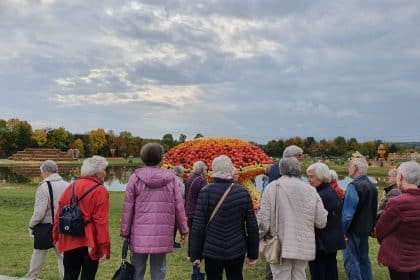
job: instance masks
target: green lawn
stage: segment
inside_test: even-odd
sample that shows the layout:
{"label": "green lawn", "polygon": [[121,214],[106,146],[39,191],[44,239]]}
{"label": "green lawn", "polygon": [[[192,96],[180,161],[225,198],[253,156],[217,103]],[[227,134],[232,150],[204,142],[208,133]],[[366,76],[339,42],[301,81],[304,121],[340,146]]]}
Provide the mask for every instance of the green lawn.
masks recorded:
{"label": "green lawn", "polygon": [[[0,236],[0,275],[18,276],[22,276],[26,273],[28,268],[33,245],[32,240],[28,235],[27,224],[32,214],[35,191],[35,187],[30,185],[6,184],[0,184],[0,219],[1,223]],[[112,247],[112,254],[110,260],[100,264],[97,279],[111,279],[114,272],[118,268],[120,259],[120,252],[122,243],[119,237],[119,223],[123,199],[123,193],[119,192],[110,192],[111,207],[110,216],[110,228]],[[186,247],[176,250],[167,256],[167,280],[183,280],[190,279],[191,266],[186,257]],[[374,279],[388,279],[388,274],[386,269],[378,266],[376,259],[378,248],[376,240],[370,239],[370,253],[374,275]],[[45,263],[40,277],[45,280],[46,279],[54,280],[58,279],[57,274],[56,260],[53,252],[50,252]],[[251,268],[244,266],[244,278],[252,280],[264,279],[264,264],[259,262],[257,266]],[[340,279],[345,279],[342,261],[342,254],[338,253],[338,262]],[[149,274],[145,279],[150,279]]]}

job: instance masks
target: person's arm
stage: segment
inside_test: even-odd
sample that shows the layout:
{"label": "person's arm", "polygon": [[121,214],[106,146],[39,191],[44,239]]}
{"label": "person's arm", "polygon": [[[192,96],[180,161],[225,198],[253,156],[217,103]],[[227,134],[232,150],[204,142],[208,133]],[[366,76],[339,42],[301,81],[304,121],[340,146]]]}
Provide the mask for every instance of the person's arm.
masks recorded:
{"label": "person's arm", "polygon": [[184,202],[182,196],[181,191],[178,185],[179,182],[175,179],[173,183],[174,185],[174,189],[173,187],[174,192],[174,196],[175,200],[174,199],[175,207],[175,222],[176,228],[180,231],[184,239],[188,232],[188,228],[185,211],[184,206]]}
{"label": "person's arm", "polygon": [[316,193],[316,200],[315,219],[315,227],[319,229],[325,228],[325,227],[327,223],[328,212],[324,207],[321,197]]}
{"label": "person's arm", "polygon": [[396,204],[393,200],[389,200],[384,211],[380,217],[375,229],[376,229],[376,235],[379,242],[381,243],[384,238],[390,234],[398,227],[401,222],[401,214],[397,202]]}
{"label": "person's arm", "polygon": [[355,186],[351,183],[350,183],[347,188],[346,190],[343,207],[342,216],[342,220],[343,230],[346,234],[351,224],[353,218],[356,211],[359,200],[359,197],[356,190],[355,191]]}
{"label": "person's arm", "polygon": [[135,209],[134,210],[136,196],[135,191],[135,184],[137,181],[137,177],[134,173],[130,178],[126,188],[122,213],[121,224],[120,235],[124,238],[129,238],[131,232],[131,228]]}
{"label": "person's arm", "polygon": [[29,227],[32,228],[41,223],[45,216],[49,203],[49,194],[44,185],[47,183],[42,183],[38,188],[36,192],[35,199],[34,207],[34,211],[29,223]]}
{"label": "person's arm", "polygon": [[202,260],[202,250],[204,242],[206,227],[209,216],[207,208],[208,208],[208,193],[202,190],[199,194],[197,203],[193,218],[193,221],[190,235],[189,252],[189,256],[191,257],[191,261]]}
{"label": "person's arm", "polygon": [[250,260],[256,260],[258,257],[259,235],[258,225],[254,210],[253,211],[253,206],[251,198],[248,192],[246,193],[247,197],[247,210],[245,218],[246,231],[248,235],[247,238],[247,258]]}
{"label": "person's arm", "polygon": [[271,220],[271,209],[270,194],[269,188],[271,185],[269,184],[266,189],[262,194],[262,196],[260,200],[258,215],[259,238],[261,239],[269,232]]}
{"label": "person's arm", "polygon": [[95,193],[95,205],[93,209],[92,216],[92,222],[96,230],[96,234],[95,238],[98,245],[98,255],[103,259],[110,259],[110,247],[109,226],[108,222],[109,218],[109,194],[105,187],[100,187]]}

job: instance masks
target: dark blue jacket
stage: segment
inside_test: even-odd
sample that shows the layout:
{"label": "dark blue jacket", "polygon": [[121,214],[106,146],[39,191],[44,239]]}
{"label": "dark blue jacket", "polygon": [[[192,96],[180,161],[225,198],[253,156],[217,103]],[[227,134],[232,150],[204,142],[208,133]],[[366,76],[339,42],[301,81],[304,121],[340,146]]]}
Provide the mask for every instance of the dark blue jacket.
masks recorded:
{"label": "dark blue jacket", "polygon": [[279,166],[279,161],[275,161],[272,165],[269,166],[267,174],[269,179],[268,181],[269,183],[275,180],[276,180],[281,177]]}
{"label": "dark blue jacket", "polygon": [[246,189],[240,185],[234,185],[211,222],[207,225],[212,212],[227,188],[231,185],[231,181],[215,178],[213,183],[206,186],[200,191],[193,219],[189,242],[189,255],[192,261],[196,259],[209,258],[220,260],[226,260],[235,259],[245,255],[251,259],[257,259],[259,242],[258,227],[250,196]]}
{"label": "dark blue jacket", "polygon": [[324,207],[328,212],[327,224],[324,229],[315,229],[316,250],[325,253],[333,253],[340,249],[344,249],[345,245],[344,234],[341,221],[342,209],[342,201],[334,190],[329,183],[322,183],[317,189],[317,191],[323,201]]}

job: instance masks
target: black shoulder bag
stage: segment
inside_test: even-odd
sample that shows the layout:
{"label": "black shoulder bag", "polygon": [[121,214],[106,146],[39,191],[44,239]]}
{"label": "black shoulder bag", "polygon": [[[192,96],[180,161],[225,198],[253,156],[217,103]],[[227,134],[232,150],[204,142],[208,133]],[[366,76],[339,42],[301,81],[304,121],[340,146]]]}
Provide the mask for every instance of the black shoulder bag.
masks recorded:
{"label": "black shoulder bag", "polygon": [[129,244],[128,239],[125,239],[123,244],[122,253],[122,257],[120,266],[113,276],[112,280],[133,280],[134,278],[134,273],[135,269],[134,266],[127,261],[128,246]]}
{"label": "black shoulder bag", "polygon": [[37,225],[32,229],[34,237],[34,249],[46,250],[54,247],[52,235],[52,231],[54,222],[54,205],[52,187],[50,181],[46,181],[48,187],[50,198],[50,203],[52,218],[52,223],[41,223]]}

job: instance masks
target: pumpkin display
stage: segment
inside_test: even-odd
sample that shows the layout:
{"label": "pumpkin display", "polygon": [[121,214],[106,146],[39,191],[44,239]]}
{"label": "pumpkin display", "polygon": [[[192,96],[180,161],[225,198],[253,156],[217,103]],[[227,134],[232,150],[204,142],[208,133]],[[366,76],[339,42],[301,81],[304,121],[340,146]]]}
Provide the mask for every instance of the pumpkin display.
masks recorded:
{"label": "pumpkin display", "polygon": [[252,181],[257,176],[265,173],[267,166],[273,162],[271,158],[264,153],[262,149],[243,140],[232,138],[199,138],[189,141],[187,141],[172,148],[165,154],[162,168],[166,168],[171,169],[175,166],[182,165],[185,169],[185,176],[189,176],[191,172],[194,162],[201,160],[207,165],[208,173],[208,179],[210,182],[212,177],[211,170],[211,164],[214,158],[221,155],[226,155],[231,159],[234,166],[238,171],[239,177],[239,182],[247,189],[251,196],[254,208],[258,207],[260,195]]}

